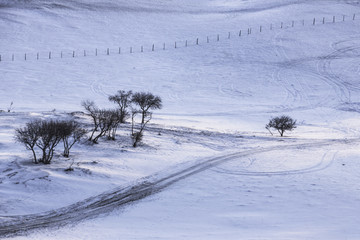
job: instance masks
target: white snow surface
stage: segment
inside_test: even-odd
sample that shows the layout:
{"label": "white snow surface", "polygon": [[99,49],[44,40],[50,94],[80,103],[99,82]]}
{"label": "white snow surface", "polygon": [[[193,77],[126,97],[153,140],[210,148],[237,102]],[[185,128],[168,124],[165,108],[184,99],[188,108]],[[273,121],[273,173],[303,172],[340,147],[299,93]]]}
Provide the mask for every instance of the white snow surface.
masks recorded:
{"label": "white snow surface", "polygon": [[[40,213],[61,208],[118,187],[131,185],[157,173],[162,176],[196,165],[214,157],[236,156],[174,183],[160,192],[96,217],[57,228],[40,228],[8,239],[284,239],[360,239],[360,151],[359,147],[360,125],[360,1],[356,0],[158,0],[114,1],[52,0],[0,0],[0,109],[5,111],[0,113],[0,224],[13,216]],[[133,149],[129,136],[129,123],[119,128],[117,141],[102,139],[98,145],[83,144],[75,145],[69,160],[62,157],[60,147],[51,165],[35,165],[31,163],[31,153],[14,141],[14,130],[32,119],[68,118],[70,112],[82,111],[81,100],[92,99],[101,107],[116,107],[106,99],[118,90],[148,91],[162,97],[164,108],[156,111],[140,147]],[[283,138],[270,134],[264,127],[270,117],[286,114],[297,119],[298,127]],[[77,112],[76,119],[89,125],[89,118]],[[74,172],[64,172],[73,160]],[[12,101],[14,108],[6,112]]]}

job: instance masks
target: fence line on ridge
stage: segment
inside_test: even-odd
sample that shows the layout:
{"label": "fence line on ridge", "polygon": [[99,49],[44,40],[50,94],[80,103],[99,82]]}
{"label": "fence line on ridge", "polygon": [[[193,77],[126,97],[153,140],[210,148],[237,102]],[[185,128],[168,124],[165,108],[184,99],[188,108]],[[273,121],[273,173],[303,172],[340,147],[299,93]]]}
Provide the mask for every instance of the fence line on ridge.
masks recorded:
{"label": "fence line on ridge", "polygon": [[234,37],[241,37],[245,35],[251,35],[255,31],[261,33],[267,29],[271,31],[276,29],[293,28],[299,26],[312,26],[351,21],[359,19],[358,14],[355,13],[349,17],[349,15],[333,16],[330,19],[325,17],[319,18],[312,18],[310,24],[306,24],[310,21],[301,20],[288,22],[281,22],[278,24],[269,23],[267,26],[261,25],[255,28],[249,26],[244,32],[244,29],[240,29],[236,32],[228,32],[225,36],[220,34],[212,35],[208,35],[204,38],[196,37],[192,42],[187,39],[182,41],[174,41],[172,45],[164,42],[162,45],[156,45],[155,43],[149,44],[147,49],[142,45],[136,48],[132,46],[126,49],[122,48],[121,46],[114,48],[106,48],[100,49],[96,48],[92,50],[86,50],[78,51],[72,50],[56,52],[51,51],[45,52],[28,53],[18,54],[13,53],[9,54],[0,54],[0,64],[3,62],[28,61],[37,61],[46,59],[50,60],[55,59],[87,57],[91,57],[117,55],[149,52],[162,51],[170,49],[176,49],[184,47],[195,46],[203,43],[218,42],[224,39],[230,39]]}

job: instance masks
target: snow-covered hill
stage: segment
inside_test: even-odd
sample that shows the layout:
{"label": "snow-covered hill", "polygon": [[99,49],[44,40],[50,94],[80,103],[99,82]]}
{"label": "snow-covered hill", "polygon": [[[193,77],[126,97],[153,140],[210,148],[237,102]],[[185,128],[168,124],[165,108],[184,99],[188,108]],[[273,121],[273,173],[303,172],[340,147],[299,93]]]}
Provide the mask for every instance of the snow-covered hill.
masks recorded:
{"label": "snow-covered hill", "polygon": [[[7,221],[9,216],[43,212],[63,207],[120,186],[124,186],[156,172],[193,166],[215,156],[219,157],[244,151],[254,151],[252,155],[240,156],[176,183],[160,193],[144,199],[140,203],[95,219],[85,221],[75,227],[67,226],[59,230],[41,230],[23,238],[57,239],[170,239],[359,239],[360,233],[357,227],[360,222],[359,153],[358,148],[360,99],[359,95],[360,9],[360,1],[254,0],[193,0],[90,1],[0,0],[0,109],[6,110],[12,101],[14,108],[11,113],[0,112],[0,221]],[[78,164],[74,174],[62,171],[71,163],[58,156],[51,166],[32,166],[27,152],[13,140],[14,129],[35,118],[63,117],[70,111],[82,111],[80,101],[87,99],[94,100],[100,107],[113,107],[106,98],[120,89],[151,92],[162,97],[164,108],[155,112],[151,127],[145,137],[145,146],[132,150],[127,136],[128,128],[119,131],[123,136],[115,144],[104,141],[95,146],[80,145],[75,148],[73,157]],[[270,135],[264,127],[270,117],[287,114],[297,119],[299,127],[283,139]],[[286,151],[275,150],[259,153],[255,150],[281,145]],[[78,116],[82,122],[89,121],[83,116]]]}

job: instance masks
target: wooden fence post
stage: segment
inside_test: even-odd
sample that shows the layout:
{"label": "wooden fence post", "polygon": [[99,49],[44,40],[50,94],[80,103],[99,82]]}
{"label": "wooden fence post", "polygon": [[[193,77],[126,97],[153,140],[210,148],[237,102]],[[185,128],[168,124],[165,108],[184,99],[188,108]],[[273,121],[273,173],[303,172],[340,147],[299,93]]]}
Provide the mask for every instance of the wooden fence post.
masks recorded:
{"label": "wooden fence post", "polygon": [[177,45],[175,40],[175,46],[174,44],[175,48],[177,48]]}
{"label": "wooden fence post", "polygon": [[96,47],[95,52],[95,56],[99,55],[98,54],[98,51]]}
{"label": "wooden fence post", "polygon": [[132,53],[132,47],[130,47],[130,53]]}
{"label": "wooden fence post", "polygon": [[207,35],[207,43],[209,43],[209,37]]}
{"label": "wooden fence post", "polygon": [[110,53],[109,48],[107,48],[107,55],[111,54]]}
{"label": "wooden fence post", "polygon": [[73,51],[73,59],[75,56],[75,51]]}
{"label": "wooden fence post", "polygon": [[186,39],[185,46],[186,48],[187,46],[187,41]]}
{"label": "wooden fence post", "polygon": [[49,53],[49,59],[51,59],[51,50]]}
{"label": "wooden fence post", "polygon": [[355,20],[355,14],[353,14],[353,20]]}
{"label": "wooden fence post", "polygon": [[220,39],[219,34],[217,34],[217,41],[221,40]]}
{"label": "wooden fence post", "polygon": [[323,17],[323,24],[325,24],[325,17]]}
{"label": "wooden fence post", "polygon": [[239,34],[239,38],[241,36],[242,32],[240,29]]}
{"label": "wooden fence post", "polygon": [[315,25],[316,19],[314,17],[313,21],[313,25]]}
{"label": "wooden fence post", "polygon": [[39,60],[39,53],[37,53],[37,60]]}
{"label": "wooden fence post", "polygon": [[292,21],[292,27],[294,27],[294,21]]}
{"label": "wooden fence post", "polygon": [[84,50],[84,57],[86,57],[86,50]]}
{"label": "wooden fence post", "polygon": [[270,30],[272,30],[272,24],[270,24]]}
{"label": "wooden fence post", "polygon": [[262,31],[262,27],[261,25],[259,30],[260,30],[261,33]]}
{"label": "wooden fence post", "polygon": [[305,20],[302,20],[302,24],[304,27],[305,24]]}
{"label": "wooden fence post", "polygon": [[335,23],[335,16],[333,16],[333,23]]}
{"label": "wooden fence post", "polygon": [[152,51],[156,50],[154,48],[154,43],[152,46]]}
{"label": "wooden fence post", "polygon": [[198,37],[196,40],[196,45],[198,45],[199,41]]}
{"label": "wooden fence post", "polygon": [[14,54],[12,54],[12,61],[14,61]]}
{"label": "wooden fence post", "polygon": [[121,47],[119,47],[118,50],[118,54],[121,54]]}
{"label": "wooden fence post", "polygon": [[143,52],[143,46],[141,46],[141,52]]}
{"label": "wooden fence post", "polygon": [[63,52],[61,50],[61,58],[63,58]]}
{"label": "wooden fence post", "polygon": [[0,63],[1,61],[1,53],[0,55]]}
{"label": "wooden fence post", "polygon": [[24,58],[26,62],[27,59],[26,52]]}
{"label": "wooden fence post", "polygon": [[283,28],[283,22],[281,22],[281,28]]}
{"label": "wooden fence post", "polygon": [[164,51],[166,46],[165,43],[163,43],[163,49]]}
{"label": "wooden fence post", "polygon": [[343,21],[345,21],[345,15],[343,15]]}
{"label": "wooden fence post", "polygon": [[232,38],[231,37],[231,33],[229,31],[228,35],[228,39]]}

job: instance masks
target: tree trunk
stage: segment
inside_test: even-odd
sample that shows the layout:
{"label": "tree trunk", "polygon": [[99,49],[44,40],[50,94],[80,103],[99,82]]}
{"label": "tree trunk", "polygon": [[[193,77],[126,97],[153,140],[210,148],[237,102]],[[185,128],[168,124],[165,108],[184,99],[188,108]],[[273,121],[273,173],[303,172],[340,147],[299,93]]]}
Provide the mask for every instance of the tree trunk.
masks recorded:
{"label": "tree trunk", "polygon": [[95,130],[93,130],[91,135],[89,139],[87,140],[92,141],[93,136],[96,130],[96,128],[93,129]]}
{"label": "tree trunk", "polygon": [[45,163],[46,159],[46,151],[44,147],[42,150],[42,157],[40,161],[39,162]]}
{"label": "tree trunk", "polygon": [[64,149],[63,156],[65,157],[69,157],[69,145],[67,139],[63,139]]}
{"label": "tree trunk", "polygon": [[142,114],[142,122],[140,123],[144,124],[145,117],[146,113],[146,111],[143,111]]}
{"label": "tree trunk", "polygon": [[34,163],[38,164],[36,163],[38,163],[36,156],[36,154],[33,148],[31,148],[31,150],[33,154],[34,159]]}

